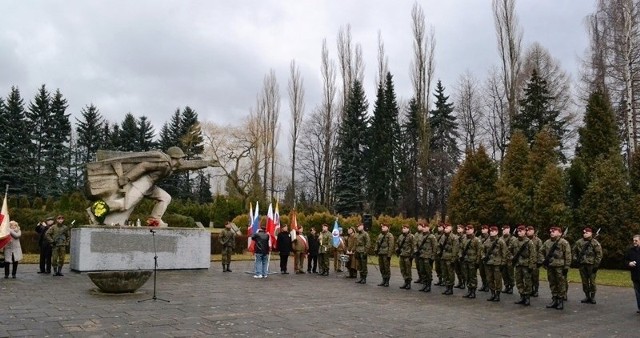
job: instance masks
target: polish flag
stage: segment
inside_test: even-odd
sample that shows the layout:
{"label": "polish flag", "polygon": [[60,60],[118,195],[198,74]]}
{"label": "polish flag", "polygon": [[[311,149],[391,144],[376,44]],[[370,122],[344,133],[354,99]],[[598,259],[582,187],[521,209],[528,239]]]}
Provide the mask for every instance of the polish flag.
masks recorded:
{"label": "polish flag", "polygon": [[12,238],[9,231],[9,225],[10,219],[8,211],[7,200],[7,193],[5,192],[4,200],[2,206],[0,214],[0,249],[3,249],[10,241],[11,243]]}
{"label": "polish flag", "polygon": [[266,232],[269,234],[270,238],[270,247],[274,248],[276,244],[274,215],[271,203],[268,208],[267,217]]}

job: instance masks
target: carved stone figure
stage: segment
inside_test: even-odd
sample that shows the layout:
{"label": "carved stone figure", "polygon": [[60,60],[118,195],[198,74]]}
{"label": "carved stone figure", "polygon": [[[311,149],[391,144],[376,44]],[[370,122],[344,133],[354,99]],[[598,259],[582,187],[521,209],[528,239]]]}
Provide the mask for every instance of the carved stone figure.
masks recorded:
{"label": "carved stone figure", "polygon": [[145,197],[157,201],[150,216],[159,220],[160,226],[168,226],[161,219],[171,200],[171,196],[165,191],[154,184],[159,181],[169,176],[174,172],[200,169],[216,165],[215,161],[197,160],[184,160],[185,153],[178,147],[170,147],[166,153],[159,151],[135,152],[104,151],[100,149],[97,154],[97,161],[86,164],[85,176],[86,180],[85,191],[90,200],[102,200],[109,206],[109,211],[103,222],[99,222],[91,211],[91,208],[87,209],[92,224],[116,224],[123,225],[129,218],[134,209]]}

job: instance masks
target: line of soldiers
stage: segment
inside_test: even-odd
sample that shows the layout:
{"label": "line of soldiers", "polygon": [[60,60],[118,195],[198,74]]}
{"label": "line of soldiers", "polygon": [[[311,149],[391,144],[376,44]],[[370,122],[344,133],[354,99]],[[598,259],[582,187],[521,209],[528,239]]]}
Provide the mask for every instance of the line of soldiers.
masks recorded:
{"label": "line of soldiers", "polygon": [[[482,225],[480,236],[476,236],[474,225],[457,226],[457,234],[453,233],[451,224],[438,224],[435,235],[427,224],[419,223],[417,232],[412,235],[408,225],[403,225],[401,233],[396,240],[385,223],[381,225],[381,232],[373,244],[382,280],[378,286],[388,287],[390,279],[390,260],[394,253],[398,256],[403,282],[401,289],[411,290],[412,274],[412,264],[413,260],[419,277],[413,282],[422,284],[420,291],[431,292],[433,270],[439,279],[434,285],[445,286],[444,295],[452,295],[454,288],[466,289],[465,298],[476,299],[476,291],[491,292],[487,301],[499,302],[501,293],[511,294],[515,285],[521,298],[514,303],[529,306],[531,297],[538,297],[540,267],[546,268],[553,301],[546,307],[562,310],[567,297],[567,273],[573,260],[579,269],[585,295],[582,303],[595,304],[597,270],[602,258],[601,244],[595,239],[591,228],[584,228],[582,238],[576,242],[572,250],[560,227],[551,227],[549,239],[544,242],[538,237],[533,226],[519,225],[512,234],[510,225],[503,226],[501,237],[497,226]],[[370,241],[368,234],[360,223],[357,233],[350,233],[360,278],[356,283],[365,284],[367,276],[367,254]],[[478,270],[481,278],[482,286],[477,288]],[[457,276],[458,284],[453,286]]]}

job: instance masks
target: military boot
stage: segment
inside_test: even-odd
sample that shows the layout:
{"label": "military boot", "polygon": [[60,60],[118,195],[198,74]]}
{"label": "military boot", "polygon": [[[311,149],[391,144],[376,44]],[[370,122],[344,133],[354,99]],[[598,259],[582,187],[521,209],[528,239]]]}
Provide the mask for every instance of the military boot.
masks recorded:
{"label": "military boot", "polygon": [[366,277],[363,277],[360,282],[360,284],[366,284]]}
{"label": "military boot", "polygon": [[495,298],[495,292],[494,290],[490,290],[491,296],[491,297],[486,300],[488,301],[493,301]]}
{"label": "military boot", "polygon": [[55,275],[60,276],[65,276],[61,273],[62,267],[63,266],[59,266],[57,269],[57,274]]}
{"label": "military boot", "polygon": [[227,272],[226,264],[222,264],[223,268],[223,272]]}
{"label": "military boot", "polygon": [[516,302],[514,302],[514,304],[518,304],[523,305],[525,302],[525,296],[522,294],[520,294],[520,300]]}
{"label": "military boot", "polygon": [[464,286],[466,285],[464,280],[462,280],[454,287],[459,289],[463,289],[467,288]]}
{"label": "military boot", "polygon": [[564,306],[564,302],[563,298],[559,298],[558,300],[558,304],[555,308],[558,310],[563,310]]}
{"label": "military boot", "polygon": [[406,279],[403,285],[398,288],[402,289],[407,289],[408,285],[407,281]]}
{"label": "military boot", "polygon": [[419,291],[425,292],[426,288],[427,290],[428,284],[426,283],[424,283],[423,286]]}
{"label": "military boot", "polygon": [[383,284],[384,287],[389,287],[389,282],[390,278],[386,278],[384,282],[384,286]]}
{"label": "military boot", "polygon": [[471,288],[470,291],[469,297],[467,298],[471,299],[475,299],[476,297],[476,290],[475,288]]}
{"label": "military boot", "polygon": [[362,277],[355,282],[356,283],[361,284],[361,282],[363,278]]}
{"label": "military boot", "polygon": [[453,295],[453,286],[449,285],[451,286],[447,286],[447,289],[444,294],[447,295]]}
{"label": "military boot", "polygon": [[509,285],[506,285],[504,290],[502,291],[507,294],[512,294],[513,292],[513,286]]}
{"label": "military boot", "polygon": [[526,306],[530,306],[530,296],[528,295],[523,296],[525,297],[525,300],[523,304],[522,305]]}
{"label": "military boot", "polygon": [[468,288],[467,291],[467,293],[461,297],[465,298],[469,298],[471,294],[471,288]]}
{"label": "military boot", "polygon": [[232,270],[230,270],[230,264],[227,264],[226,267],[226,271],[228,272],[232,272]]}
{"label": "military boot", "polygon": [[558,297],[553,297],[552,303],[549,304],[545,307],[548,308],[557,308],[557,307],[559,303]]}
{"label": "military boot", "polygon": [[593,293],[590,293],[590,302],[588,303],[592,304],[596,304],[595,296],[595,292],[591,292]]}
{"label": "military boot", "polygon": [[411,279],[407,279],[406,282],[406,288],[404,289],[409,290],[411,289]]}
{"label": "military boot", "polygon": [[533,289],[533,291],[531,295],[533,297],[538,297],[538,286],[534,286]]}
{"label": "military boot", "polygon": [[438,276],[438,280],[435,284],[434,282],[434,285],[439,286],[443,286],[443,282],[441,278],[439,277]]}
{"label": "military boot", "polygon": [[590,303],[591,297],[590,298],[590,293],[586,292],[585,293],[585,298],[580,301],[582,303]]}
{"label": "military boot", "polygon": [[384,279],[380,282],[382,283],[377,284],[377,286],[384,286],[385,284],[386,278],[382,278]]}
{"label": "military boot", "polygon": [[495,302],[499,302],[500,300],[500,293],[501,293],[500,291],[496,291],[495,298],[492,300]]}

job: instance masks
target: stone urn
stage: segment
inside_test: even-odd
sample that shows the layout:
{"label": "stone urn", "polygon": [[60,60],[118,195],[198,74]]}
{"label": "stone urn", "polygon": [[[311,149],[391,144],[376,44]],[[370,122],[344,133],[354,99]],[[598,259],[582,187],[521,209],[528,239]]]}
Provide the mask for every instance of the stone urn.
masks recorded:
{"label": "stone urn", "polygon": [[132,293],[134,292],[147,282],[152,273],[152,270],[130,270],[128,271],[112,271],[90,272],[88,275],[92,282],[104,293]]}

